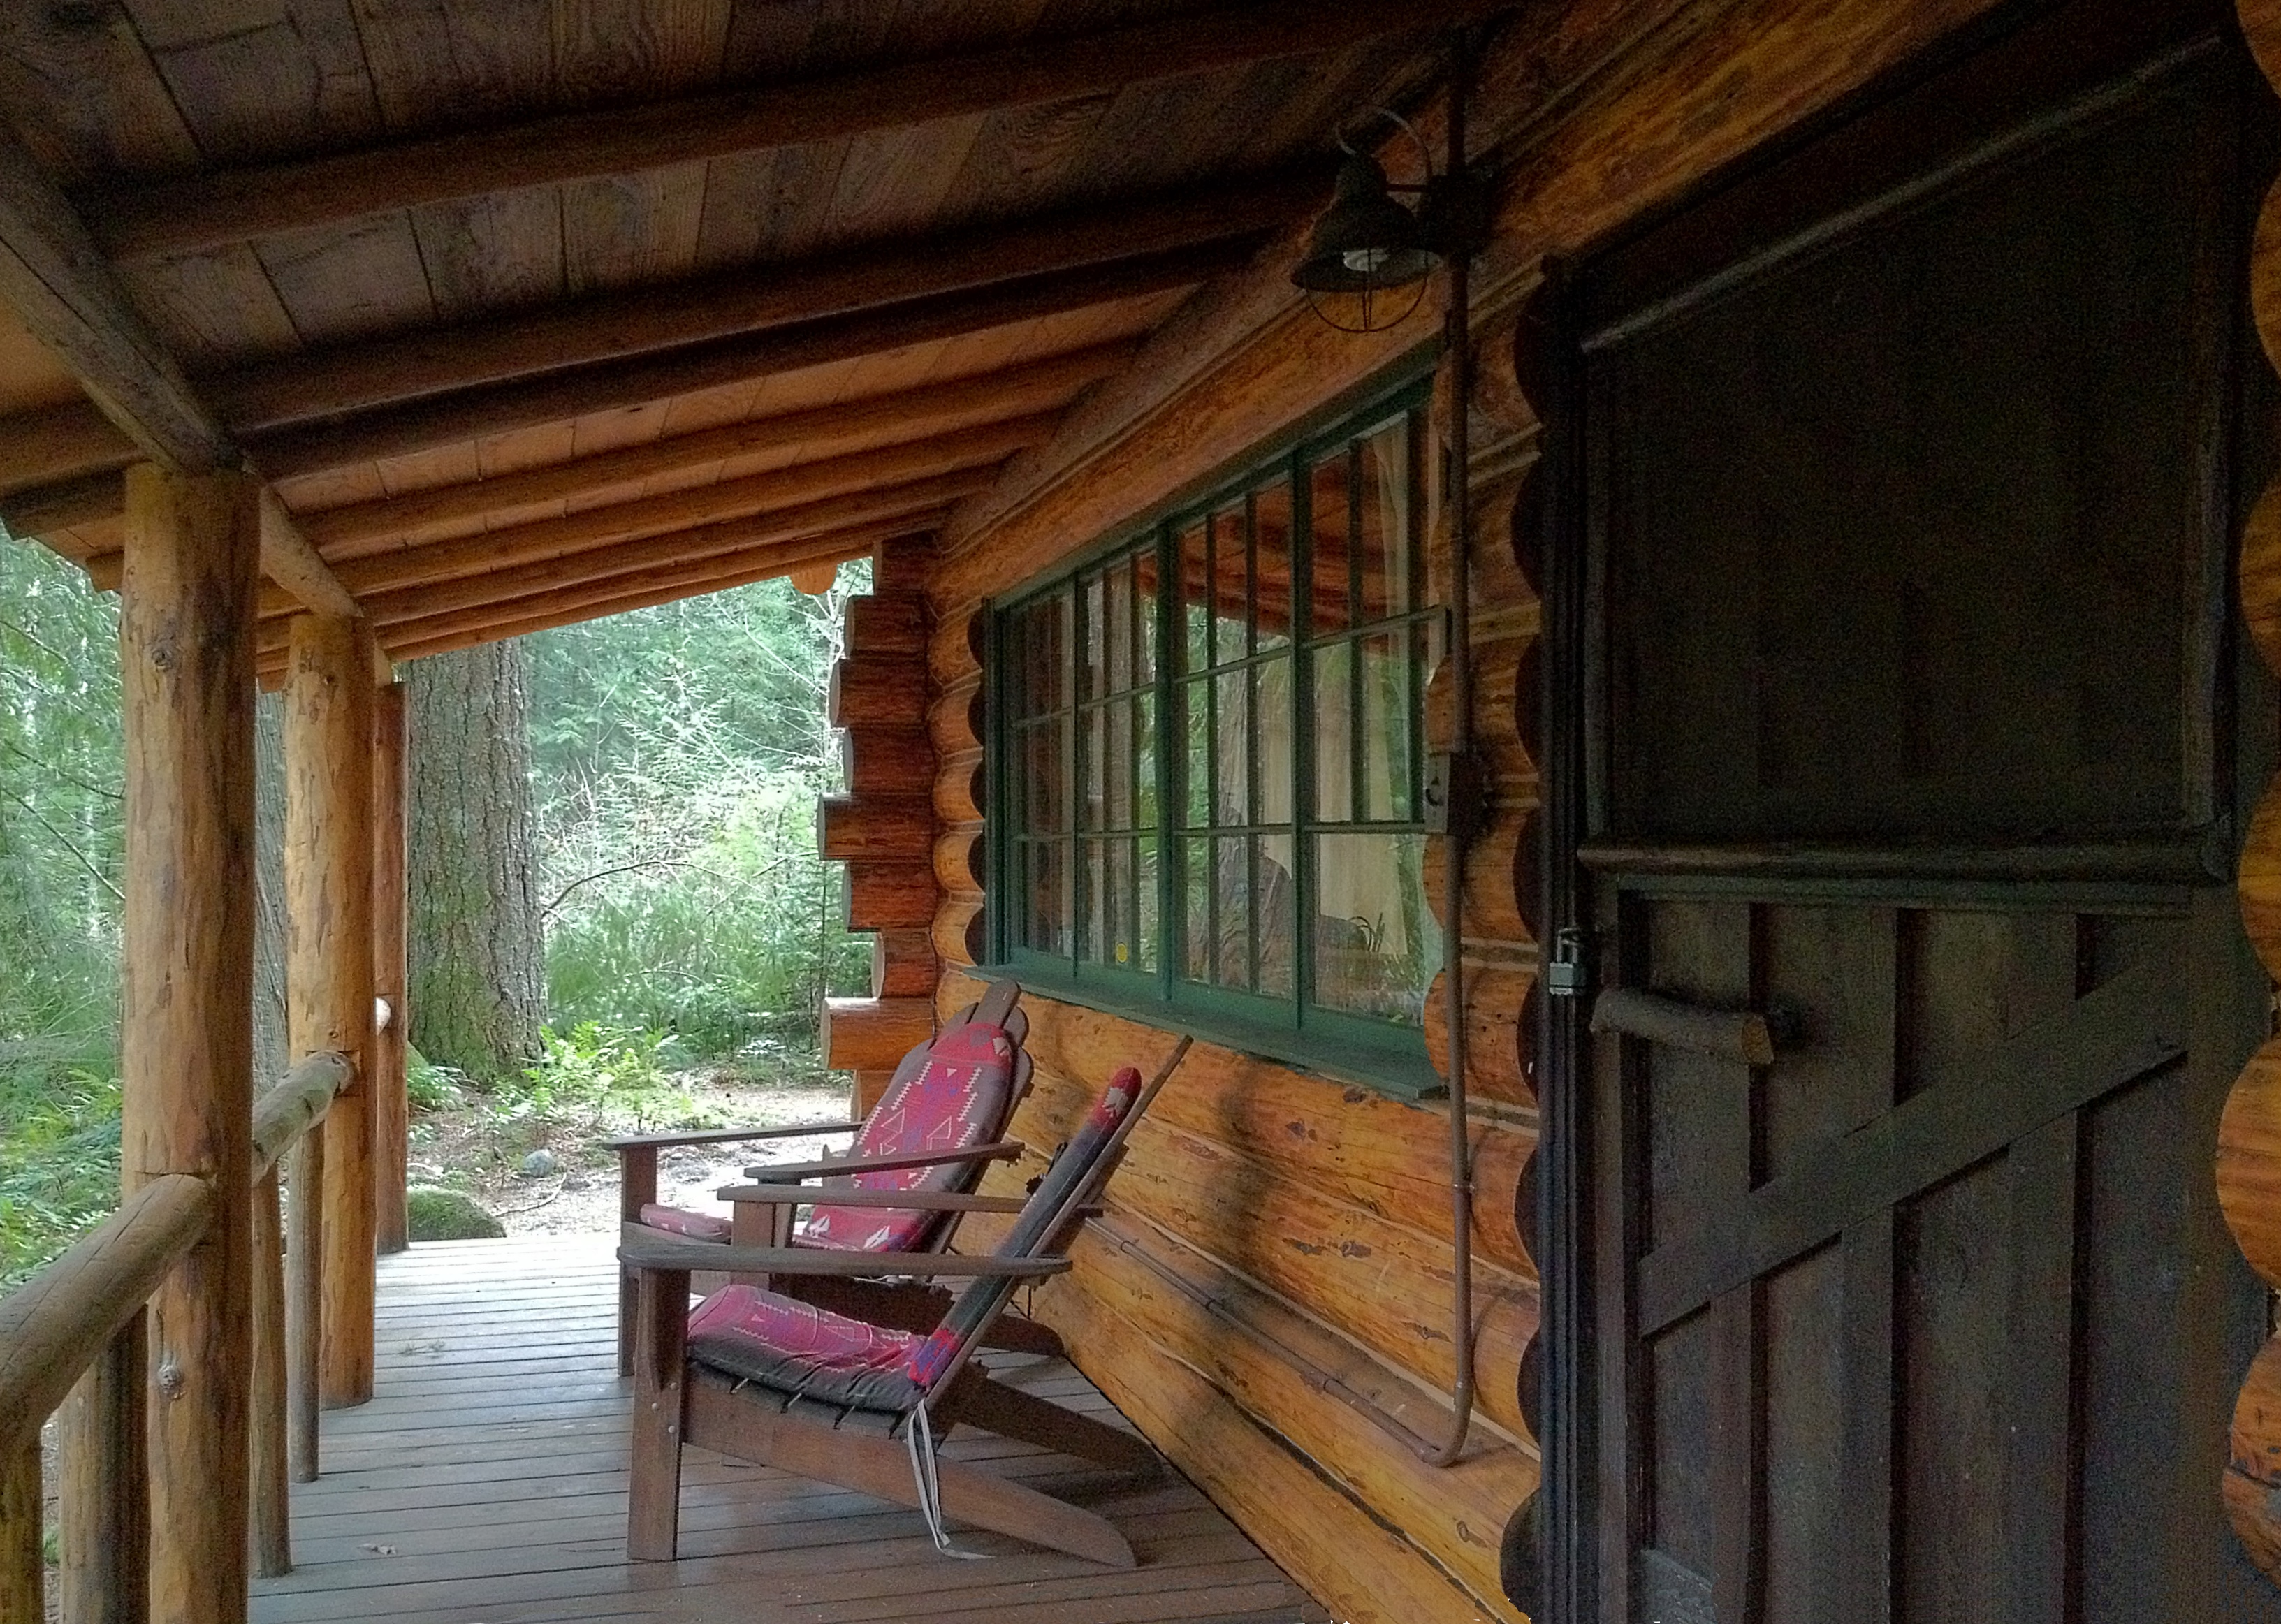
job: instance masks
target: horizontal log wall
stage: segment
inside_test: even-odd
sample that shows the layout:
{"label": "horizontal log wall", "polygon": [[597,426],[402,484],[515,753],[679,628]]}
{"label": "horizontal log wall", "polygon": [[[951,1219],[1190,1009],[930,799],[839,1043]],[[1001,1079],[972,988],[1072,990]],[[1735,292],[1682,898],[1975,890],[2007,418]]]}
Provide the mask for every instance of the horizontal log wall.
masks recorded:
{"label": "horizontal log wall", "polygon": [[822,856],[844,864],[847,928],[875,933],[868,996],[827,1001],[820,1030],[826,1066],[854,1073],[856,1109],[866,1113],[880,1095],[903,1053],[931,1037],[937,962],[931,929],[939,899],[933,864],[938,832],[932,793],[936,762],[925,723],[930,615],[924,584],[933,555],[931,537],[889,538],[875,553],[872,592],[849,600],[845,617],[844,655],[833,669],[829,697],[830,722],[841,730],[846,789],[818,803],[817,831]]}
{"label": "horizontal log wall", "polygon": [[[1464,940],[1475,1114],[1476,1350],[1481,1383],[1473,1448],[1451,1471],[1427,1468],[1339,1396],[1363,1391],[1430,1434],[1446,1423],[1450,1265],[1444,1114],[1200,1043],[1139,1131],[1102,1219],[1075,1245],[1076,1270],[1040,1292],[1038,1311],[1063,1329],[1086,1372],[1258,1542],[1344,1620],[1517,1619],[1498,1588],[1498,1537],[1538,1478],[1529,1426],[1536,1295],[1532,1260],[1534,1111],[1524,1041],[1538,961],[1534,922],[1537,602],[1521,547],[1535,428],[1519,368],[1540,260],[1581,251],[1851,94],[1987,10],[1991,0],[1584,0],[1541,28],[1507,31],[1484,66],[1474,124],[1499,167],[1493,244],[1476,270],[1472,531],[1462,550],[1473,603],[1475,762],[1483,810],[1465,864]],[[1048,445],[1017,457],[994,491],[954,511],[931,582],[929,727],[936,754],[933,947],[944,961],[938,1012],[973,997],[983,903],[979,631],[986,603],[1212,475],[1433,341],[1436,299],[1393,329],[1364,337],[1333,330],[1295,300],[1287,278],[1302,238],[1295,232],[1193,298],[1146,343],[1133,366],[1079,400]],[[1027,1143],[1052,1146],[1116,1063],[1152,1058],[1164,1040],[1148,1027],[1030,993],[1038,1086],[1015,1123]],[[1446,601],[1459,550],[1435,514],[1435,590]],[[1429,692],[1429,726],[1447,737],[1446,673]],[[986,1187],[1013,1190],[1036,1169],[995,1169]],[[1444,1055],[1436,998],[1428,1052]],[[1434,419],[1446,443],[1447,379]]]}

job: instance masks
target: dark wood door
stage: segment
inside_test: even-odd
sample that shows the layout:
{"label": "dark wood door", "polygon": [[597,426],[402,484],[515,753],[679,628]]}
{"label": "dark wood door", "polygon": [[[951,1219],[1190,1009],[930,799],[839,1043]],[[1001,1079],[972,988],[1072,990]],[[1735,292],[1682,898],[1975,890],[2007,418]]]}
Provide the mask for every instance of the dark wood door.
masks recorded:
{"label": "dark wood door", "polygon": [[2218,8],[2068,5],[1937,68],[1827,135],[1581,268],[1571,293],[1576,630],[1556,713],[1583,785],[1567,855],[1589,975],[1556,1030],[1611,986],[1769,1020],[1774,1061],[1609,1029],[1573,1050],[1589,1327],[1576,1392],[1595,1404],[1590,1532],[1604,1624],[2011,1624],[2281,1620],[2281,1599],[2234,1550],[2218,1501],[2231,1394],[2265,1331],[2266,1297],[2228,1241],[2210,1185],[2215,1125],[2227,1087],[2269,1025],[2269,993],[2242,941],[2228,880],[2244,757],[2270,754],[2272,696],[2233,659],[2225,595],[2246,408],[2268,389],[2237,321],[2247,219],[2270,168],[2268,108]]}

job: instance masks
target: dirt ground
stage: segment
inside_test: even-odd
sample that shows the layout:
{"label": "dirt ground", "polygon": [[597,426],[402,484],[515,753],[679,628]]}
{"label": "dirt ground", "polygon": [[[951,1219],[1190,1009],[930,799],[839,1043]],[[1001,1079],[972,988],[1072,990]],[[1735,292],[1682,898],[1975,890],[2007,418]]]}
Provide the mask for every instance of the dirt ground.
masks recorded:
{"label": "dirt ground", "polygon": [[[414,1117],[410,1157],[411,1181],[464,1191],[498,1218],[508,1233],[608,1233],[618,1225],[617,1159],[600,1141],[617,1133],[669,1131],[626,1113],[578,1110],[545,1119],[499,1119],[480,1103]],[[725,1072],[696,1072],[677,1077],[707,1122],[724,1126],[776,1126],[847,1120],[850,1092],[845,1079],[812,1072],[771,1077]],[[668,1148],[660,1157],[660,1199],[676,1206],[727,1214],[712,1192],[743,1179],[743,1168],[758,1163],[808,1161],[846,1148],[848,1137],[805,1134],[763,1141]],[[524,1171],[525,1157],[544,1149],[560,1161],[559,1171],[534,1175]]]}

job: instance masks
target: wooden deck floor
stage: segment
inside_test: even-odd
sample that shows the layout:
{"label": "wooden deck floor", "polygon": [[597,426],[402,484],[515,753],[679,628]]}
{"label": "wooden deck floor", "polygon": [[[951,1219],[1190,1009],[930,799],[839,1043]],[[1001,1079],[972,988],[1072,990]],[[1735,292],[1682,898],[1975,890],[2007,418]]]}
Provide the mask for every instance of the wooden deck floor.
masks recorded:
{"label": "wooden deck floor", "polygon": [[[935,1553],[916,1513],[805,1480],[692,1450],[685,1465],[681,1561],[636,1566],[624,1560],[626,1385],[615,1375],[613,1265],[607,1241],[536,1237],[418,1247],[381,1264],[377,1394],[370,1405],[325,1416],[321,1481],[294,1491],[294,1574],[255,1585],[256,1624],[375,1620],[403,1624],[617,1620],[735,1620],[739,1624],[925,1620],[939,1624],[1288,1624],[1328,1617],[1177,1473],[1139,1486],[1062,1457],[961,1431],[946,1448],[1089,1504],[1118,1524],[1142,1558],[1137,1572],[1114,1572],[978,1532],[954,1530],[958,1543],[991,1559],[960,1562]],[[1111,1415],[1107,1401],[1066,1364],[1013,1359],[1005,1368],[1056,1401]]]}

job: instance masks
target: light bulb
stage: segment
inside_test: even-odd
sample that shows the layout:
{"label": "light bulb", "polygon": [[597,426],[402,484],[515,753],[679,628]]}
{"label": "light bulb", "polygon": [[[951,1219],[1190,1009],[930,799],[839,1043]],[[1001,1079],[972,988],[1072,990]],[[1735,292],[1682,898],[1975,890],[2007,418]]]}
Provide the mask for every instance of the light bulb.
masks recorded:
{"label": "light bulb", "polygon": [[1364,247],[1346,250],[1342,256],[1342,264],[1350,272],[1365,275],[1376,274],[1393,256],[1392,251],[1380,247]]}

